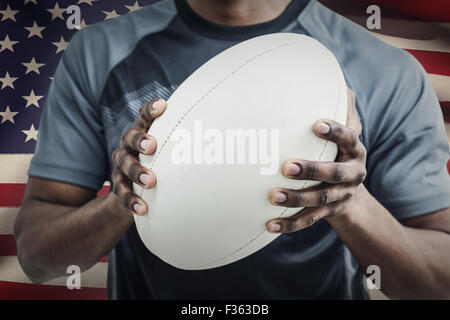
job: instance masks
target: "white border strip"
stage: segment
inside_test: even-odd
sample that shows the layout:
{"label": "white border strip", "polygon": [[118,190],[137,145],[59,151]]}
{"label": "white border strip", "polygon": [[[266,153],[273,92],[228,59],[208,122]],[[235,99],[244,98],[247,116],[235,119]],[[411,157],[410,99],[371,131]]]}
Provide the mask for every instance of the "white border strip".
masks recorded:
{"label": "white border strip", "polygon": [[[16,256],[4,256],[0,258],[0,280],[5,281],[30,284],[32,283],[22,270],[20,265]],[[100,288],[106,288],[107,270],[107,263],[98,262],[92,268],[81,274],[81,287]],[[63,277],[44,283],[48,285],[55,285],[66,286],[67,277]]]}

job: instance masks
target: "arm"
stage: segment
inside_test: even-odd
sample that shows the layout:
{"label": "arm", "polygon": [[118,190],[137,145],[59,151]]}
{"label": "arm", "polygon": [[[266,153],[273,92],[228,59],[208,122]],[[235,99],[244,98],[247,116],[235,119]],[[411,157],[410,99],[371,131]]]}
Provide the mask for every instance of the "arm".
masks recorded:
{"label": "arm", "polygon": [[379,265],[381,272],[381,290],[388,296],[392,298],[423,299],[450,299],[450,209],[446,209],[433,213],[399,222],[370,194],[365,187],[361,186],[355,199],[355,203],[349,206],[343,213],[327,219],[338,235],[347,246],[364,270],[370,265]]}
{"label": "arm", "polygon": [[271,220],[267,225],[268,231],[285,233],[300,230],[309,226],[322,218],[327,220],[364,269],[371,265],[379,265],[381,272],[382,291],[391,298],[450,298],[450,209],[447,209],[398,222],[385,207],[378,202],[368,191],[362,183],[365,179],[366,150],[358,138],[361,126],[356,117],[354,95],[350,94],[347,126],[328,120],[317,121],[313,129],[315,134],[338,145],[340,153],[335,163],[311,162],[299,159],[288,160],[282,167],[283,175],[291,179],[323,181],[321,185],[300,191],[276,188],[270,194],[271,204],[288,207],[304,207],[306,208],[290,218]]}
{"label": "arm", "polygon": [[27,275],[34,282],[41,283],[66,274],[66,270],[69,265],[76,264],[84,271],[90,268],[102,257],[109,253],[133,222],[133,217],[124,210],[112,193],[95,199],[95,191],[55,181],[30,177],[24,201],[15,222],[14,231],[18,248],[18,256],[20,264]]}
{"label": "arm", "polygon": [[156,179],[153,173],[139,164],[137,158],[138,153],[151,154],[156,150],[156,140],[146,133],[153,120],[164,112],[167,104],[162,100],[155,100],[141,107],[141,112],[133,127],[124,134],[120,147],[114,152],[113,159],[115,166],[112,177],[115,192],[96,198],[96,191],[60,182],[30,177],[24,201],[15,222],[14,233],[18,248],[18,256],[21,266],[32,281],[41,283],[66,274],[66,270],[69,265],[76,264],[84,271],[94,265],[102,257],[110,252],[134,221],[132,213],[142,215],[147,212],[147,204],[132,192],[131,185],[133,181],[148,189],[155,185]]}

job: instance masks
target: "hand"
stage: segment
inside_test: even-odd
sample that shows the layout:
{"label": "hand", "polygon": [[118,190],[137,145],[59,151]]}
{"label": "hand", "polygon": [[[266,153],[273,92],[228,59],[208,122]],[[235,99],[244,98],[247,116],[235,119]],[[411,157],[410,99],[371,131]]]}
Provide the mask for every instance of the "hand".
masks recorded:
{"label": "hand", "polygon": [[348,88],[348,106],[347,127],[333,120],[318,120],[313,127],[313,132],[319,137],[337,144],[339,152],[336,162],[319,162],[296,159],[287,160],[282,167],[282,174],[288,179],[320,181],[324,183],[317,186],[301,190],[294,190],[279,188],[274,189],[270,192],[269,199],[273,205],[292,208],[299,207],[305,208],[293,216],[269,221],[266,226],[269,232],[278,233],[287,233],[296,231],[310,226],[322,218],[330,219],[348,214],[354,211],[359,191],[363,187],[362,183],[366,176],[366,150],[358,137],[361,132],[362,127],[357,117],[354,93]]}
{"label": "hand", "polygon": [[119,148],[113,152],[112,159],[115,168],[112,173],[112,180],[114,188],[114,194],[128,211],[140,215],[147,214],[148,208],[144,200],[132,192],[132,181],[147,189],[152,188],[156,183],[156,177],[154,173],[148,169],[140,165],[138,159],[138,153],[149,155],[155,152],[157,145],[156,139],[147,133],[154,119],[160,116],[165,110],[167,106],[166,100],[158,99],[154,99],[141,107],[139,116],[130,129],[126,131],[122,138]]}

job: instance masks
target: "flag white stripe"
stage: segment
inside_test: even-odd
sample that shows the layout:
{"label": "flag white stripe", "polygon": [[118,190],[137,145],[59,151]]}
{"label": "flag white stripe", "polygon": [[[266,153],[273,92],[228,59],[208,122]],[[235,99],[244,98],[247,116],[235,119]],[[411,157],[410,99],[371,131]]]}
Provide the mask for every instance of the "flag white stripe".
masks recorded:
{"label": "flag white stripe", "polygon": [[[27,183],[28,179],[27,173],[30,163],[33,154],[0,154],[0,183],[13,183],[18,184],[23,183]],[[108,186],[111,184],[107,181],[103,185]]]}
{"label": "flag white stripe", "polygon": [[[6,281],[20,283],[32,283],[25,274],[20,266],[16,256],[0,256],[0,281]],[[81,287],[102,288],[106,288],[107,263],[100,262],[81,274]],[[62,277],[50,281],[44,284],[51,285],[60,285],[65,286],[67,281],[67,277]]]}
{"label": "flag white stripe", "polygon": [[30,161],[32,157],[32,154],[0,154],[0,183],[26,183],[28,179],[27,171],[29,166]]}
{"label": "flag white stripe", "polygon": [[372,32],[377,38],[393,46],[404,49],[417,50],[433,51],[442,52],[450,52],[450,40],[441,38],[433,39],[420,40],[410,39],[392,36],[381,34],[376,32]]}
{"label": "flag white stripe", "polygon": [[445,127],[447,138],[449,144],[450,146],[450,124],[446,123],[445,122]]}
{"label": "flag white stripe", "polygon": [[19,208],[6,208],[0,207],[0,235],[4,235],[13,234],[13,228],[15,219],[19,210]]}
{"label": "flag white stripe", "polygon": [[450,76],[432,74],[428,74],[429,77],[431,81],[436,92],[437,96],[440,101],[450,101]]}
{"label": "flag white stripe", "polygon": [[[450,27],[450,23],[442,23],[403,19],[398,19],[382,17],[381,22],[381,29],[372,31],[373,34],[379,38],[397,47],[409,49],[445,52],[450,52],[450,41],[449,37]],[[345,17],[355,22],[366,28],[367,16],[351,15],[345,15]]]}

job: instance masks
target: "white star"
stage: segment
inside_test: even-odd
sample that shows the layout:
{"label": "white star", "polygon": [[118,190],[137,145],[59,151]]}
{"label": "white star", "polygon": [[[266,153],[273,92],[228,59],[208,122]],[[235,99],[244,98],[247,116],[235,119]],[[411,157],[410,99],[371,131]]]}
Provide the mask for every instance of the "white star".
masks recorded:
{"label": "white star", "polygon": [[37,4],[36,0],[25,0],[24,6],[25,5],[29,2],[33,2],[31,3]]}
{"label": "white star", "polygon": [[34,22],[32,27],[24,27],[29,31],[29,35],[28,38],[30,38],[34,36],[39,36],[37,37],[43,38],[41,32],[47,27],[40,27]]}
{"label": "white star", "polygon": [[6,10],[0,10],[1,15],[2,13],[2,18],[0,21],[5,21],[3,20],[11,19],[12,21],[16,21],[15,16],[19,11],[20,10],[12,10],[8,4],[6,8]]}
{"label": "white star", "polygon": [[2,82],[2,85],[1,90],[5,88],[6,87],[12,87],[10,88],[15,89],[13,83],[19,78],[15,77],[10,77],[9,73],[7,71],[6,74],[4,78],[0,78],[0,82]]}
{"label": "white star", "polygon": [[22,130],[23,133],[27,136],[25,142],[29,142],[28,141],[33,139],[33,140],[37,141],[38,134],[38,130],[35,130],[34,125],[32,124],[29,130]]}
{"label": "white star", "polygon": [[139,5],[138,1],[137,0],[133,6],[129,6],[125,5],[125,6],[128,10],[132,12],[133,11],[139,10],[139,9],[143,8],[143,7]]}
{"label": "white star", "polygon": [[25,109],[32,105],[34,105],[39,108],[39,106],[38,101],[44,97],[42,96],[36,96],[33,89],[31,92],[29,96],[22,96],[27,102]]}
{"label": "white star", "polygon": [[41,67],[45,65],[45,64],[36,62],[34,56],[31,61],[28,63],[22,63],[27,69],[25,73],[26,74],[27,74],[33,71],[38,74],[40,74],[39,69]]}
{"label": "white star", "polygon": [[58,3],[56,3],[55,7],[52,9],[47,9],[52,15],[52,21],[57,18],[64,20],[63,12],[64,13],[66,12],[66,8],[60,8]]}
{"label": "white star", "polygon": [[0,112],[0,116],[2,117],[1,125],[2,124],[7,121],[14,123],[14,119],[13,117],[17,115],[20,112],[11,112],[9,106],[7,106],[5,111],[4,112]]}
{"label": "white star", "polygon": [[66,50],[67,47],[69,43],[68,41],[67,43],[61,35],[61,38],[59,42],[53,42],[51,43],[57,47],[57,49],[56,53],[62,52],[62,51]]}
{"label": "white star", "polygon": [[88,4],[91,6],[93,5],[92,2],[98,1],[96,0],[79,0],[77,4],[87,3]]}
{"label": "white star", "polygon": [[20,41],[14,41],[10,40],[8,35],[6,35],[5,39],[2,41],[0,41],[0,52],[1,52],[7,49],[13,52],[14,52],[13,46],[19,42]]}
{"label": "white star", "polygon": [[112,12],[105,11],[101,11],[106,15],[105,20],[106,20],[117,17],[120,15],[114,10],[110,11]]}

